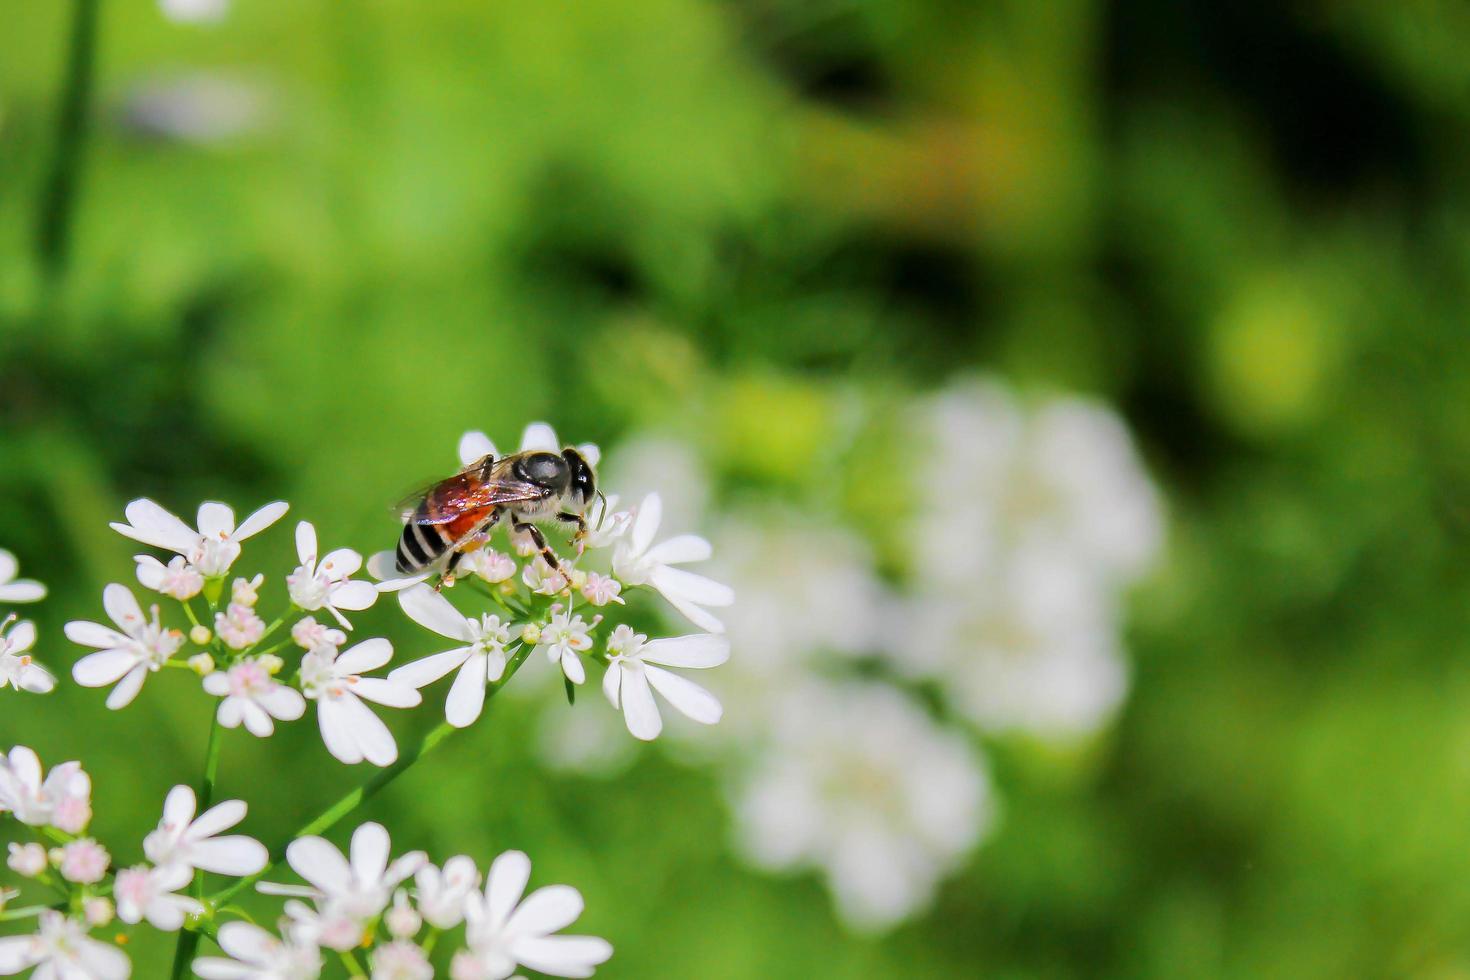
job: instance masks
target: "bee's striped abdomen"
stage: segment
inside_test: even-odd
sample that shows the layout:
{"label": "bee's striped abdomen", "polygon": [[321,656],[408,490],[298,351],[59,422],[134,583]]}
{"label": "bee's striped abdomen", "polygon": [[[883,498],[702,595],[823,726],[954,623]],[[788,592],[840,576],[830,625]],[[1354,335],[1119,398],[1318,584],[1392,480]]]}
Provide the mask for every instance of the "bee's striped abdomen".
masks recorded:
{"label": "bee's striped abdomen", "polygon": [[426,569],[440,559],[453,543],[445,538],[441,525],[418,523],[411,518],[404,528],[396,550],[396,563],[398,571],[405,574],[416,574]]}

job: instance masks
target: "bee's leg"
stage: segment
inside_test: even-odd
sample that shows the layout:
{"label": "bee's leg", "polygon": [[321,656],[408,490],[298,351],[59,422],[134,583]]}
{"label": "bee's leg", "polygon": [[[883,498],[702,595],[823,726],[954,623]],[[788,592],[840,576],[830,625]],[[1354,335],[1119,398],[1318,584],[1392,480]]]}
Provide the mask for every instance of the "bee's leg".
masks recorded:
{"label": "bee's leg", "polygon": [[563,572],[560,563],[555,553],[549,546],[544,535],[536,525],[526,522],[516,522],[513,526],[515,531],[528,534],[531,538],[541,556],[554,571]]}
{"label": "bee's leg", "polygon": [[571,540],[576,546],[579,557],[585,549],[583,541],[588,531],[587,522],[583,516],[569,512],[562,512],[557,515],[557,519],[565,523],[575,524],[578,529]]}

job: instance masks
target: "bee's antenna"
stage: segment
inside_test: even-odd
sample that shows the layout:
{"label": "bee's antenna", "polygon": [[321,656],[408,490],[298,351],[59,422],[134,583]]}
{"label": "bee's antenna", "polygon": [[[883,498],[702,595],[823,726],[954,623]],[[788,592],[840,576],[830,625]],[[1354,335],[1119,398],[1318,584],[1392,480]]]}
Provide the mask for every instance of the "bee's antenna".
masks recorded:
{"label": "bee's antenna", "polygon": [[601,532],[606,516],[607,506],[607,502],[605,494],[599,489],[596,494],[600,501],[602,506],[600,511],[596,529]]}

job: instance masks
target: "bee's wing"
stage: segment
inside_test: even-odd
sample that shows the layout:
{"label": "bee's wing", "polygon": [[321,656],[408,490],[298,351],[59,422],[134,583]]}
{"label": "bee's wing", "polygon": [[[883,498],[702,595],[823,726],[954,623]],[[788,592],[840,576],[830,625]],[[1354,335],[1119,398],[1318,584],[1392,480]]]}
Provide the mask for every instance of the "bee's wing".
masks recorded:
{"label": "bee's wing", "polygon": [[538,499],[546,495],[547,491],[538,485],[512,480],[468,481],[461,475],[435,485],[426,493],[433,498],[433,514],[421,512],[418,507],[425,497],[413,498],[410,506],[404,516],[404,520],[420,524],[440,524],[452,522],[466,512],[514,503]]}

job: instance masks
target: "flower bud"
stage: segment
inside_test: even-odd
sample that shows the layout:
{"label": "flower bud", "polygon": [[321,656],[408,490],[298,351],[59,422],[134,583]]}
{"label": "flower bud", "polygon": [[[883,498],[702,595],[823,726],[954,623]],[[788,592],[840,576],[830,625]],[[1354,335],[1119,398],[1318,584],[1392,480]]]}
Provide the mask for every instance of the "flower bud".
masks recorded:
{"label": "flower bud", "polygon": [[104,897],[94,897],[89,899],[84,903],[83,910],[85,919],[88,925],[93,928],[103,927],[110,923],[114,916],[114,905],[110,900]]}
{"label": "flower bud", "polygon": [[189,631],[189,638],[191,642],[198,646],[206,646],[213,640],[213,634],[211,630],[202,625],[196,625]]}
{"label": "flower bud", "polygon": [[384,923],[390,934],[399,939],[410,938],[417,934],[422,924],[422,919],[409,902],[407,893],[400,888],[395,895],[393,906],[384,916]]}
{"label": "flower bud", "polygon": [[521,641],[529,646],[533,646],[539,643],[541,636],[541,630],[535,623],[525,625],[521,632]]}
{"label": "flower bud", "polygon": [[269,675],[277,675],[284,667],[284,662],[282,658],[274,654],[266,654],[256,658],[258,663]]}
{"label": "flower bud", "polygon": [[62,877],[71,882],[81,884],[93,884],[102,880],[110,863],[110,857],[105,848],[90,838],[82,838],[68,843],[61,848],[61,857],[59,868]]}
{"label": "flower bud", "polygon": [[201,677],[214,672],[215,664],[211,655],[207,653],[200,653],[188,658],[187,663],[188,667],[194,672]]}
{"label": "flower bud", "polygon": [[39,843],[19,843],[13,842],[8,845],[9,853],[7,863],[10,869],[22,877],[33,878],[44,872],[48,864],[47,852]]}

